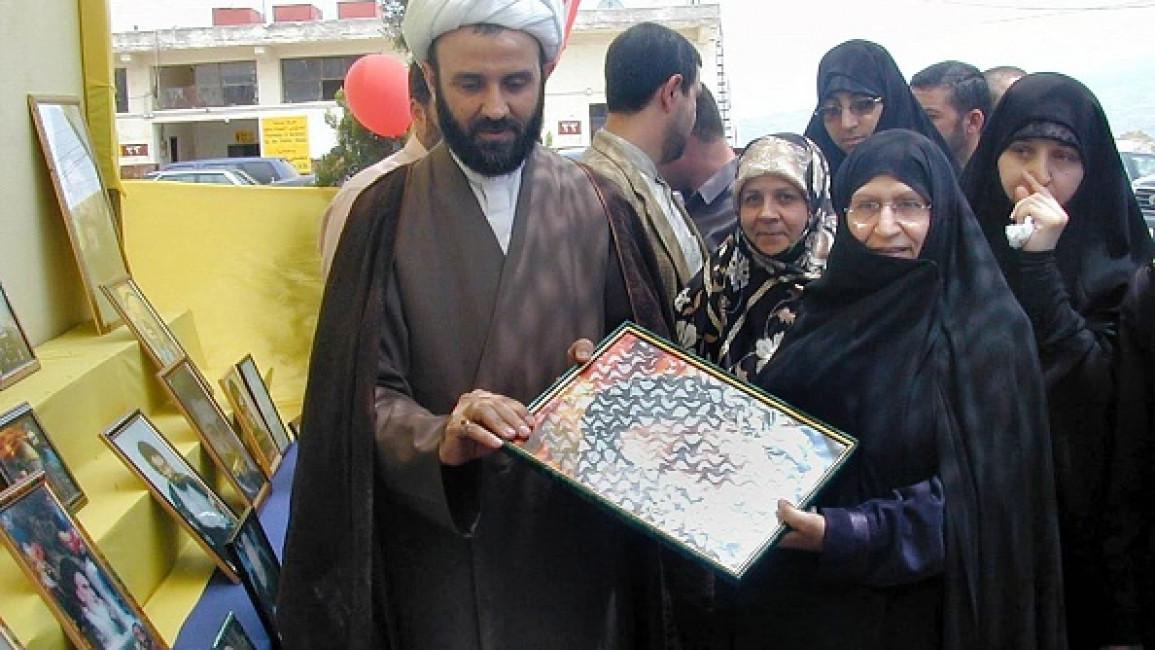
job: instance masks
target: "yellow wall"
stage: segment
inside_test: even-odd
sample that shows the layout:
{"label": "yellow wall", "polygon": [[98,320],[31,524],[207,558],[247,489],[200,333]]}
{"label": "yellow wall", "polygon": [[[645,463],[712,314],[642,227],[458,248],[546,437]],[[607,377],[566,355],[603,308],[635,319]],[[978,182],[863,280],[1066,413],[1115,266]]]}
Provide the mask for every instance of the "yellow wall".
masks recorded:
{"label": "yellow wall", "polygon": [[283,188],[214,186],[148,181],[125,181],[124,214],[127,252],[134,279],[161,313],[192,309],[204,354],[204,373],[215,382],[229,366],[251,352],[262,373],[274,373],[269,387],[286,420],[297,417],[322,287],[316,240],[322,213],[335,192],[335,188]]}

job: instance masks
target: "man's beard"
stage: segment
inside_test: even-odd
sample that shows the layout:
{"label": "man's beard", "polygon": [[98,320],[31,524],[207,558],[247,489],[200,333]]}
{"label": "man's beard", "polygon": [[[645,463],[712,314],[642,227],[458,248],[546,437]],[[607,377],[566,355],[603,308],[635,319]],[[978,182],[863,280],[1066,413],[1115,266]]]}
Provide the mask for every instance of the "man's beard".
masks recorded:
{"label": "man's beard", "polygon": [[944,137],[949,149],[957,161],[961,162],[966,160],[968,151],[967,135],[961,119],[952,131]]}
{"label": "man's beard", "polygon": [[677,131],[675,127],[671,127],[667,132],[662,144],[661,159],[657,164],[668,164],[680,158],[684,151],[688,139],[686,135]]}
{"label": "man's beard", "polygon": [[[465,165],[481,175],[491,177],[507,174],[517,169],[523,162],[539,139],[543,123],[544,92],[540,93],[538,103],[528,123],[523,124],[511,115],[498,119],[478,118],[472,125],[466,126],[458,123],[446,103],[438,81],[438,90],[436,97],[438,120],[443,137],[448,146]],[[513,141],[481,141],[476,138],[480,133],[511,131],[514,135]]]}

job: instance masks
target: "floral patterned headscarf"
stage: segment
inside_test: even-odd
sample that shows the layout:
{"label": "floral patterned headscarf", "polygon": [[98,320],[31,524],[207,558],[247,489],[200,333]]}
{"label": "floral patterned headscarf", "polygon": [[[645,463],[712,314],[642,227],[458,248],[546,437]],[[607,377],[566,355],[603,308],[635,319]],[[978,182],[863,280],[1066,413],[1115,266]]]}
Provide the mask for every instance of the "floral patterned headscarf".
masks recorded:
{"label": "floral patterned headscarf", "polygon": [[676,336],[681,345],[743,379],[753,378],[775,352],[785,332],[794,322],[803,287],[822,273],[834,236],[836,220],[830,201],[830,173],[822,152],[811,140],[797,134],[781,133],[756,139],[747,146],[739,161],[734,190],[735,201],[740,201],[742,188],[750,178],[771,174],[781,177],[799,188],[807,199],[809,218],[801,237],[783,252],[770,256],[757,251],[744,234],[739,220],[730,236],[722,242],[704,267],[675,300]]}

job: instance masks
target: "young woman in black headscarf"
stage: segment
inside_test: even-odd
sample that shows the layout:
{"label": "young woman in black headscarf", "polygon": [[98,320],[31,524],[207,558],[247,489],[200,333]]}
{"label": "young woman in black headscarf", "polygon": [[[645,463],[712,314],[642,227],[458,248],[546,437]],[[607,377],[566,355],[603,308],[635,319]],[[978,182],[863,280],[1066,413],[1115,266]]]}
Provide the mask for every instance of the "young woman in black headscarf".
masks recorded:
{"label": "young woman in black headscarf", "polygon": [[914,130],[931,139],[945,152],[950,154],[950,149],[918,102],[894,60],[886,49],[875,43],[863,40],[850,40],[831,49],[820,60],[817,77],[817,106],[807,126],[804,134],[819,145],[828,162],[832,173],[836,173],[848,153],[867,137],[876,132],[897,128]]}
{"label": "young woman in black headscarf", "polygon": [[833,202],[840,219],[825,273],[804,292],[800,317],[754,383],[859,439],[857,452],[816,501],[817,513],[804,513],[782,502],[779,513],[793,531],[740,585],[728,610],[736,648],[1064,648],[1057,532],[1042,382],[1028,320],[1008,289],[957,184],[950,159],[929,139],[904,129],[875,134],[850,154],[833,183]]}
{"label": "young woman in black headscarf", "polygon": [[1031,321],[1046,384],[1062,538],[1069,638],[1073,648],[1095,648],[1114,641],[1108,614],[1112,593],[1103,585],[1103,507],[1115,387],[1113,369],[1117,361],[1116,340],[1120,302],[1135,270],[1152,256],[1152,241],[1124,172],[1104,111],[1092,93],[1077,81],[1061,74],[1044,73],[1025,76],[1008,90],[990,120],[962,178],[962,185],[1009,285]]}

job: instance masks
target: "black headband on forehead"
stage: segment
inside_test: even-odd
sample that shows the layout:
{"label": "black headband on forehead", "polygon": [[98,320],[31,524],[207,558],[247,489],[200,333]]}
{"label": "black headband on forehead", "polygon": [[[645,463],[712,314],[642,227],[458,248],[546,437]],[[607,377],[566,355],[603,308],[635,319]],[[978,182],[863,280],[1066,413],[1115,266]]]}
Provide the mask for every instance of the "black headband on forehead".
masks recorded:
{"label": "black headband on forehead", "polygon": [[1016,131],[1011,137],[1011,142],[1036,138],[1043,138],[1052,140],[1064,145],[1076,148],[1082,153],[1082,147],[1077,136],[1072,129],[1063,124],[1049,120],[1033,120]]}

